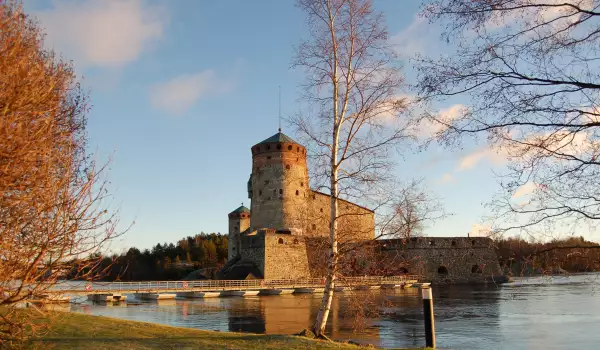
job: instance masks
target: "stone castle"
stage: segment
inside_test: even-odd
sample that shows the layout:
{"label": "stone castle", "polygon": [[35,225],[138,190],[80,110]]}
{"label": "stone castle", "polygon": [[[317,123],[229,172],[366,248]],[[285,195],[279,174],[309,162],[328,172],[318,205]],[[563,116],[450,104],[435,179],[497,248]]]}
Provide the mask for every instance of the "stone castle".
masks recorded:
{"label": "stone castle", "polygon": [[[324,243],[329,234],[329,195],[310,189],[306,155],[306,148],[280,132],[251,147],[252,159],[252,170],[247,186],[251,206],[250,210],[243,205],[229,213],[229,261],[220,273],[220,278],[229,279],[262,278],[269,279],[323,277],[327,251]],[[375,240],[375,214],[372,210],[344,200],[339,200],[340,220],[338,224],[338,230],[346,242],[354,242],[359,246],[361,242],[370,242],[371,252],[368,261],[353,261],[352,266],[361,266],[361,269],[353,269],[353,273],[363,274],[383,261],[394,267],[389,273],[401,273],[420,274],[433,281],[481,282],[502,274],[490,238],[471,238],[462,237],[450,238],[421,237],[408,239]]]}

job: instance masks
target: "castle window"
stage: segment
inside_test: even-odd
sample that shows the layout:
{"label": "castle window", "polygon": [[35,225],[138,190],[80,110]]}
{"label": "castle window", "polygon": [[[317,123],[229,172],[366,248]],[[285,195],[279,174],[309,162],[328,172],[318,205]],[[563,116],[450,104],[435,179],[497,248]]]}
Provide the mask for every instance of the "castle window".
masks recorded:
{"label": "castle window", "polygon": [[279,194],[282,194],[283,192],[283,190],[281,189],[279,189]]}
{"label": "castle window", "polygon": [[315,200],[316,199],[316,195],[313,194],[312,199]]}
{"label": "castle window", "polygon": [[262,190],[259,190],[259,196],[262,195]]}
{"label": "castle window", "polygon": [[269,150],[270,149],[270,145],[268,145],[265,147]]}
{"label": "castle window", "polygon": [[271,156],[267,156],[267,159],[271,159]]}
{"label": "castle window", "polygon": [[316,224],[312,224],[312,229],[315,230],[316,230]]}
{"label": "castle window", "polygon": [[238,228],[238,226],[234,226],[234,229],[237,230]]}
{"label": "castle window", "polygon": [[438,275],[448,275],[448,270],[446,266],[441,265],[441,267],[440,265],[437,271]]}
{"label": "castle window", "polygon": [[296,191],[296,195],[298,196],[299,195],[299,191],[297,189]]}
{"label": "castle window", "polygon": [[292,150],[292,146],[290,145],[288,146],[288,150],[292,151],[290,150]]}
{"label": "castle window", "polygon": [[323,213],[323,208],[320,208],[320,212]]}
{"label": "castle window", "polygon": [[452,246],[456,246],[456,241],[452,240],[451,243]]}
{"label": "castle window", "polygon": [[281,144],[278,144],[277,147],[278,150],[281,150],[282,147]]}
{"label": "castle window", "polygon": [[286,165],[286,169],[289,170],[290,169],[290,165],[288,165],[290,164]]}
{"label": "castle window", "polygon": [[302,188],[304,185],[304,183],[302,182],[300,184]]}
{"label": "castle window", "polygon": [[300,148],[298,147],[297,146],[297,151],[300,152]]}
{"label": "castle window", "polygon": [[473,265],[471,271],[471,273],[475,273],[480,274],[483,272],[480,265]]}
{"label": "castle window", "polygon": [[293,244],[298,244],[298,239],[297,238],[293,240]]}
{"label": "castle window", "polygon": [[278,244],[284,244],[284,242],[283,238],[279,238],[278,240]]}
{"label": "castle window", "polygon": [[269,180],[265,180],[265,185],[268,185],[269,184]]}
{"label": "castle window", "polygon": [[476,242],[477,241],[473,240],[471,242],[473,247],[474,245],[475,247]]}
{"label": "castle window", "polygon": [[430,246],[435,246],[435,241],[432,240],[428,242]]}

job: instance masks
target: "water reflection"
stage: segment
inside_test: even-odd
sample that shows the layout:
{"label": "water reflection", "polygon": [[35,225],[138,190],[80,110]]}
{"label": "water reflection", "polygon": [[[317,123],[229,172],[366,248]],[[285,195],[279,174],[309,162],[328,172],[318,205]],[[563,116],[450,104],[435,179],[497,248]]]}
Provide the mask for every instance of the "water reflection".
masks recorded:
{"label": "water reflection", "polygon": [[[600,321],[600,294],[596,293],[597,283],[584,282],[571,278],[571,284],[533,283],[526,281],[504,286],[441,286],[434,289],[434,297],[437,339],[439,348],[462,349],[526,349],[533,348],[556,349],[581,347],[593,349],[600,340],[596,328]],[[300,295],[164,300],[139,304],[99,305],[93,304],[73,305],[71,310],[120,318],[212,330],[275,334],[292,334],[310,326],[318,311],[322,295]],[[422,305],[418,288],[406,290],[360,292],[339,294],[333,301],[327,332],[335,339],[351,339],[384,347],[418,347],[424,344]],[[351,311],[357,303],[373,310],[378,309],[382,312],[362,319],[365,327],[354,334],[357,319]]]}

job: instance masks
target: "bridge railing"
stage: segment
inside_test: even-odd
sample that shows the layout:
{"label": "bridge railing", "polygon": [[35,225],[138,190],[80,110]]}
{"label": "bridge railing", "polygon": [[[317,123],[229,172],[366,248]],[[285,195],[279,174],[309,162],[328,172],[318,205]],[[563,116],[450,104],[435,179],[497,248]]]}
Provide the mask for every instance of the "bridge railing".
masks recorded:
{"label": "bridge railing", "polygon": [[[303,279],[279,279],[265,280],[261,279],[247,280],[207,280],[185,281],[153,281],[131,282],[112,282],[80,283],[76,286],[72,285],[67,285],[53,288],[56,292],[60,291],[64,293],[73,292],[87,292],[91,293],[106,292],[147,292],[170,291],[207,291],[230,290],[249,290],[285,288],[313,288],[324,287],[325,283],[325,278],[307,278]],[[402,275],[398,276],[375,276],[353,277],[341,277],[336,280],[336,286],[341,287],[350,287],[387,284],[401,284],[411,280],[419,280],[421,276],[415,275]]]}

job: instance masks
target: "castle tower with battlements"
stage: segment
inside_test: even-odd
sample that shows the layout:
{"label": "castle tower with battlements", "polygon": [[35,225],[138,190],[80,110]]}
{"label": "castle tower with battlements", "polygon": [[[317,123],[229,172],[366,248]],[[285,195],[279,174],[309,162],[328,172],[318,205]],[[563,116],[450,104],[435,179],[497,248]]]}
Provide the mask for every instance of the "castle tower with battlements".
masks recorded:
{"label": "castle tower with battlements", "polygon": [[271,228],[278,232],[302,235],[305,224],[303,218],[310,189],[306,159],[306,148],[283,133],[280,132],[251,147],[252,157],[252,172],[250,178],[248,192],[251,199],[251,210],[252,216],[251,225],[252,229]]}

